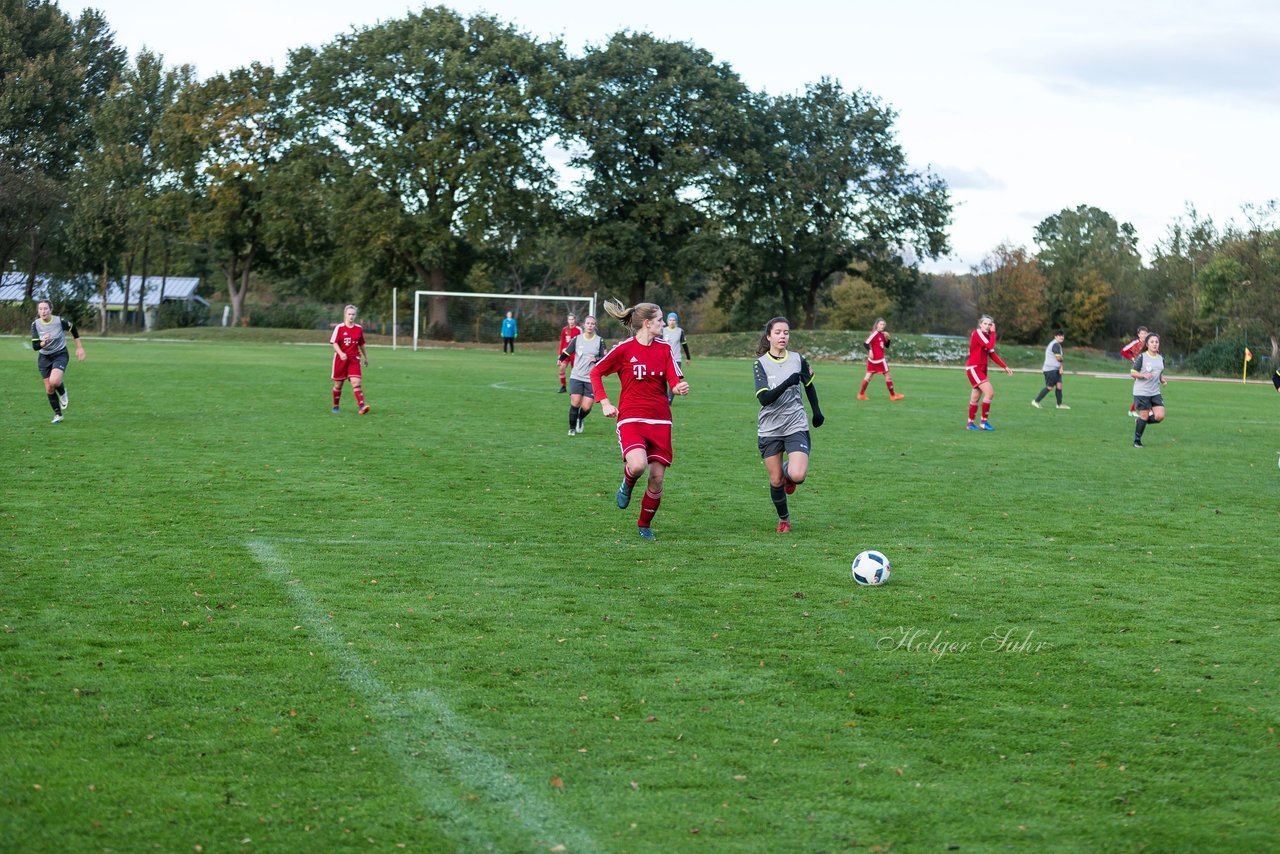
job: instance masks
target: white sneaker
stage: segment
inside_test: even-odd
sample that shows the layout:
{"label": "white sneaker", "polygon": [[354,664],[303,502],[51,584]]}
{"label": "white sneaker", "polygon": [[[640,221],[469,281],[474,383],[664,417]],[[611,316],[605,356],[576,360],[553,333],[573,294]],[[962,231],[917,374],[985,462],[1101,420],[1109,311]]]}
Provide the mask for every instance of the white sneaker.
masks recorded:
{"label": "white sneaker", "polygon": [[60,414],[55,414],[51,421],[51,424],[60,424],[63,420],[63,416]]}
{"label": "white sneaker", "polygon": [[69,395],[65,392],[58,395],[60,407],[64,410],[68,408],[69,404]]}
{"label": "white sneaker", "polygon": [[1040,402],[1034,399],[1030,402],[1033,407],[1038,409],[1042,408]]}
{"label": "white sneaker", "polygon": [[573,429],[569,429],[567,435],[571,437],[576,435],[576,431]]}
{"label": "white sneaker", "polygon": [[577,422],[577,426],[576,429],[577,433],[582,433],[584,429],[584,419],[580,418]]}
{"label": "white sneaker", "polygon": [[1055,409],[1064,410],[1069,410],[1072,408],[1068,405],[1064,404],[1057,404]]}

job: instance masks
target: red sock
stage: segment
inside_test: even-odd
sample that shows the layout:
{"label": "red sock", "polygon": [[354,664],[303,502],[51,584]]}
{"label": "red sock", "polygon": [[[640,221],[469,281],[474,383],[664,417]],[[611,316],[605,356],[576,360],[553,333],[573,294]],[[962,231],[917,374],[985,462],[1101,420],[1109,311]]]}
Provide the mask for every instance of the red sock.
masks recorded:
{"label": "red sock", "polygon": [[1131,403],[1130,412],[1135,412],[1136,410],[1136,403]]}
{"label": "red sock", "polygon": [[332,390],[333,406],[336,407],[340,405],[342,386],[337,386]]}
{"label": "red sock", "polygon": [[363,408],[365,404],[364,395],[361,387],[353,386],[353,391],[358,407]]}
{"label": "red sock", "polygon": [[624,481],[628,487],[634,487],[639,477],[639,473],[632,475],[624,464]]}
{"label": "red sock", "polygon": [[890,381],[886,380],[886,386],[890,395],[894,395],[894,389],[893,385]]}
{"label": "red sock", "polygon": [[658,509],[663,495],[660,493],[655,494],[646,489],[642,501],[640,514],[638,520],[638,527],[650,527],[652,520]]}
{"label": "red sock", "polygon": [[981,403],[982,415],[982,419],[984,422],[988,420],[989,410],[991,405],[989,401],[985,401]]}
{"label": "red sock", "polygon": [[863,381],[859,390],[859,394],[864,394],[868,386],[868,381]]}
{"label": "red sock", "polygon": [[977,404],[970,403],[968,413],[968,419],[971,424],[974,421],[978,408]]}

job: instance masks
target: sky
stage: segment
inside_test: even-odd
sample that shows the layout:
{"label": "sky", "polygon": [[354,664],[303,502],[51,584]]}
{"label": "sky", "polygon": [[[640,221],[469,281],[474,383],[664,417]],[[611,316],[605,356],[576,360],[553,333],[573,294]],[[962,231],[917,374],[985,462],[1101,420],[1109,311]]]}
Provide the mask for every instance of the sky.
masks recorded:
{"label": "sky", "polygon": [[[950,256],[923,264],[931,272],[968,272],[1002,243],[1035,251],[1034,229],[1047,215],[1088,204],[1134,226],[1145,258],[1190,206],[1219,225],[1246,222],[1243,208],[1280,197],[1280,4],[1255,0],[1082,0],[1049,4],[1010,0],[786,0],[683,0],[594,0],[457,0],[445,4],[464,16],[487,13],[538,39],[559,38],[572,56],[624,29],[694,44],[735,69],[750,88],[776,95],[796,93],[825,77],[875,96],[895,111],[897,136],[911,166],[945,178],[954,204]],[[220,0],[214,13],[202,4],[157,5],[153,0],[101,0],[87,5],[101,10],[132,58],[142,46],[162,55],[168,65],[192,64],[202,78],[256,61],[283,67],[290,51],[423,8],[403,0]],[[86,6],[61,0],[62,9],[74,17]]]}

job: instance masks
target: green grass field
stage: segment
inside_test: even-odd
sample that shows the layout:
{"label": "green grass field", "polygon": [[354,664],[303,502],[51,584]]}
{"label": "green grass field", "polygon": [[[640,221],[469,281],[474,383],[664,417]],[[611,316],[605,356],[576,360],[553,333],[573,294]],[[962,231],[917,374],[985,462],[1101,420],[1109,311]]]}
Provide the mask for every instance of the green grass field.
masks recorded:
{"label": "green grass field", "polygon": [[[1170,417],[1133,449],[1128,380],[1068,376],[1068,412],[1029,408],[1040,374],[997,375],[991,435],[963,431],[968,386],[959,370],[895,367],[902,402],[853,400],[862,367],[823,361],[815,367],[827,424],[815,433],[811,477],[790,499],[794,533],[780,537],[757,449],[749,360],[697,359],[688,367],[692,394],[676,403],[675,455],[652,544],[636,537],[635,512],[613,506],[620,466],[612,424],[597,413],[570,439],[550,351],[374,350],[366,384],[372,415],[330,414],[327,347],[88,340],[88,361],[70,366],[68,420],[53,427],[30,350],[22,339],[0,339],[7,404],[0,413],[5,490],[0,513],[0,849],[15,851],[991,851],[1275,851],[1275,787],[1280,771],[1277,396],[1269,386],[1173,381],[1165,393]],[[856,588],[848,562],[869,546],[893,559],[890,584]]]}

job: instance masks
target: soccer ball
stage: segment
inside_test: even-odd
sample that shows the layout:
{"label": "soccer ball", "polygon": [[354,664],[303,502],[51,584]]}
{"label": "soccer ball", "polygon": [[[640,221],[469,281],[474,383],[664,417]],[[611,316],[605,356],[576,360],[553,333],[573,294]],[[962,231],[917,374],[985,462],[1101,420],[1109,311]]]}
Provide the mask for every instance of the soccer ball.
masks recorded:
{"label": "soccer ball", "polygon": [[874,586],[883,584],[888,581],[890,574],[890,561],[884,554],[876,550],[866,550],[859,553],[852,562],[852,576],[857,584],[862,585]]}

